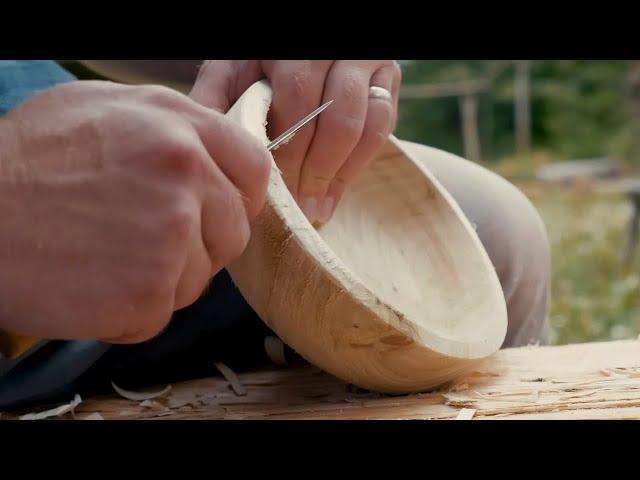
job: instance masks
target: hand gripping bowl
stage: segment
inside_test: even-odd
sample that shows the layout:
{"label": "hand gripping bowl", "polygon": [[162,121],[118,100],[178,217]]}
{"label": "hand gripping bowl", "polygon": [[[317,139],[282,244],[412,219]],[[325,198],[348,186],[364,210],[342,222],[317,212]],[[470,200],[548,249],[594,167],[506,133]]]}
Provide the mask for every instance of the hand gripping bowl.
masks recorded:
{"label": "hand gripping bowl", "polygon": [[[231,277],[247,301],[265,323],[304,358],[328,372],[359,387],[385,393],[406,393],[422,391],[442,384],[468,371],[500,348],[506,334],[507,318],[505,301],[497,275],[475,231],[454,200],[425,167],[404,150],[392,135],[384,148],[349,187],[331,220],[317,231],[307,220],[288,191],[277,168],[272,168],[265,207],[252,224],[251,238],[243,255],[228,267]],[[262,80],[250,87],[227,114],[267,145],[266,120],[272,94],[269,84]]]}

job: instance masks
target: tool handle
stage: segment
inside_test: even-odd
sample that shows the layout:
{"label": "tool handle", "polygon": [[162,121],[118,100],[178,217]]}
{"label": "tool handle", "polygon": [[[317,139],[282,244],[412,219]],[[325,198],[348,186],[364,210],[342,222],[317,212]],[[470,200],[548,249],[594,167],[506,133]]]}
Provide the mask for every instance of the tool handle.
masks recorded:
{"label": "tool handle", "polygon": [[0,330],[0,357],[5,357],[13,360],[29,350],[42,340],[36,337],[20,335]]}

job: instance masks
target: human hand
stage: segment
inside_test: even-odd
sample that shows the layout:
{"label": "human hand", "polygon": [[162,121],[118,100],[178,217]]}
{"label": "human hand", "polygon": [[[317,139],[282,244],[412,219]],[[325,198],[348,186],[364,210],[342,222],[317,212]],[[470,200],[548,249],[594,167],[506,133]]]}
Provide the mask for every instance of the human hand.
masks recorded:
{"label": "human hand", "polygon": [[[310,221],[323,223],[329,220],[347,186],[383,145],[396,124],[398,96],[402,73],[397,62],[388,60],[360,61],[332,60],[292,61],[287,60],[267,61],[224,61],[210,60],[203,64],[190,96],[203,105],[225,113],[246,89],[261,78],[268,78],[273,90],[273,100],[269,115],[269,135],[274,138],[321,104],[332,99],[335,103],[316,120],[298,132],[291,141],[274,152],[276,162],[290,191]],[[369,86],[382,87],[391,93],[391,99],[369,98]]]}
{"label": "human hand", "polygon": [[153,86],[126,86],[105,82],[73,82],[44,91],[0,119],[0,328],[19,334],[58,339],[95,338],[116,343],[140,342],[156,335],[166,326],[175,310],[189,305],[199,297],[213,275],[244,250],[250,235],[249,222],[263,206],[271,162],[270,153],[250,134],[221,115],[168,88]]}

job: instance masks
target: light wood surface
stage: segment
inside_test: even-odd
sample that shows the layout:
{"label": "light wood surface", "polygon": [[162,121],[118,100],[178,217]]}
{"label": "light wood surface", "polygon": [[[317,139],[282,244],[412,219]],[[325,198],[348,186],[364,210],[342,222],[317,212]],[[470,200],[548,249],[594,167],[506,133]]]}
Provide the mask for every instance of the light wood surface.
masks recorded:
{"label": "light wood surface", "polygon": [[469,374],[432,392],[399,396],[386,396],[360,391],[313,366],[268,369],[237,375],[247,392],[244,396],[237,395],[227,380],[217,377],[175,384],[167,396],[148,402],[134,402],[114,395],[86,400],[76,408],[76,419],[83,419],[98,412],[103,419],[454,419],[458,418],[487,419],[640,419],[640,341],[619,341],[615,342],[548,347],[529,347],[502,350]]}
{"label": "light wood surface", "polygon": [[[405,393],[422,391],[457,377],[499,349],[506,333],[507,319],[504,298],[496,273],[475,231],[454,200],[421,163],[412,158],[392,136],[383,150],[349,187],[332,220],[317,230],[310,225],[288,191],[277,168],[272,170],[265,208],[252,226],[252,236],[243,256],[229,267],[230,274],[245,298],[263,320],[286,342],[313,364],[347,381],[364,388],[387,393]],[[267,144],[265,125],[272,91],[266,82],[259,82],[250,88],[227,114]]]}

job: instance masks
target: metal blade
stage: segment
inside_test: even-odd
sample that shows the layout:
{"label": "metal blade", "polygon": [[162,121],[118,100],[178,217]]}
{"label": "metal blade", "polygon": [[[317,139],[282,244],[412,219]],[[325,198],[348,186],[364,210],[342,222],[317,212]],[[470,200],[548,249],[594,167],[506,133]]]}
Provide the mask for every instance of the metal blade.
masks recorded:
{"label": "metal blade", "polygon": [[318,115],[332,104],[333,100],[329,101],[316,109],[279,136],[268,145],[267,148],[270,151],[275,149],[282,144],[287,141],[301,128],[312,120]]}

